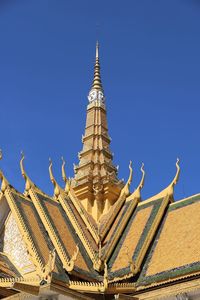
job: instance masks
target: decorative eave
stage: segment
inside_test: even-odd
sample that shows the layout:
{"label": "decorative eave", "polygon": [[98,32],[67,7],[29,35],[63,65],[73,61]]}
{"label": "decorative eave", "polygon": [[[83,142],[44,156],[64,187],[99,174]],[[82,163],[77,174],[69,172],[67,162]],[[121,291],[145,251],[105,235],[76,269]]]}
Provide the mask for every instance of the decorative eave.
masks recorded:
{"label": "decorative eave", "polygon": [[14,289],[20,292],[21,297],[18,298],[21,299],[25,297],[31,297],[31,295],[36,296],[43,298],[47,298],[48,296],[47,295],[51,296],[56,295],[62,295],[71,298],[79,300],[89,300],[93,299],[77,291],[70,289],[68,285],[64,284],[63,283],[52,278],[52,279],[49,283],[45,283],[41,285],[36,285],[36,286],[30,282],[30,283],[18,282],[14,283],[13,288]]}
{"label": "decorative eave", "polygon": [[99,283],[90,282],[72,281],[70,281],[69,286],[70,289],[75,290],[82,292],[91,293],[95,294],[95,293],[99,294],[103,293],[110,294],[115,294],[124,292],[128,293],[132,293],[136,290],[135,285],[135,283],[107,283],[109,284],[105,287],[104,283],[103,282]]}
{"label": "decorative eave", "polygon": [[26,284],[30,283],[36,286],[37,285],[39,285],[41,281],[39,277],[38,276],[35,276],[31,277],[21,277],[5,278],[0,278],[0,287],[11,288],[13,288],[14,284],[17,283],[28,283]]}
{"label": "decorative eave", "polygon": [[199,289],[200,281],[199,274],[197,273],[195,274],[188,274],[188,276],[185,276],[180,278],[174,279],[170,279],[164,282],[157,282],[153,283],[150,285],[146,286],[142,286],[136,287],[136,292],[132,295],[129,296],[132,297],[138,295],[138,297],[148,297],[148,299],[152,300],[162,295],[162,297],[168,297],[177,296],[177,290],[180,294],[186,292],[184,291],[190,292]]}

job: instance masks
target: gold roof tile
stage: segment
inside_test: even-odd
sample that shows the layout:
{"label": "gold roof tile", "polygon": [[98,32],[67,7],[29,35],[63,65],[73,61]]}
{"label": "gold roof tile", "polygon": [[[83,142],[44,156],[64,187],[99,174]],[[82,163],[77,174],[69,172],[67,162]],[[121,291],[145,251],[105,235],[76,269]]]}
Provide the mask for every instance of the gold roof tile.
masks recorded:
{"label": "gold roof tile", "polygon": [[119,252],[111,269],[112,272],[125,268],[130,266],[130,262],[132,259],[133,254],[135,250],[141,236],[143,232],[152,210],[153,206],[151,206],[139,211],[138,211],[133,222],[132,223],[127,235]]}
{"label": "gold roof tile", "polygon": [[200,202],[197,202],[190,205],[185,206],[180,208],[169,211],[165,221],[160,235],[147,269],[146,276],[150,276],[159,273],[190,264],[200,261],[200,238],[199,240],[200,232],[200,220],[199,216],[200,212]]}

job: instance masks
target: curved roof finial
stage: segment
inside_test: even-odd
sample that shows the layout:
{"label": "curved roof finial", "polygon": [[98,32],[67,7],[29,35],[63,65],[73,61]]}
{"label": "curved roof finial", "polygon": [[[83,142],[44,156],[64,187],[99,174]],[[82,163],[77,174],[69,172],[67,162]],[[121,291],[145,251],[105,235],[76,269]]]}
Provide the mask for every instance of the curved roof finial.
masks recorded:
{"label": "curved roof finial", "polygon": [[174,178],[171,184],[171,185],[175,186],[173,185],[176,185],[179,179],[180,173],[180,168],[179,164],[180,160],[178,157],[176,163],[176,168],[177,170]]}
{"label": "curved roof finial", "polygon": [[23,151],[21,151],[21,156],[20,165],[21,173],[24,179],[26,179],[27,176],[25,171],[23,161],[24,163],[25,156]]}
{"label": "curved roof finial", "polygon": [[21,173],[23,177],[25,180],[25,193],[27,193],[30,189],[31,187],[35,187],[35,185],[28,176],[26,172],[24,166],[24,162],[25,156],[22,150],[21,152],[21,156],[20,165]]}
{"label": "curved roof finial", "polygon": [[65,186],[65,192],[69,193],[71,181],[69,178],[67,178],[65,170],[65,164],[66,164],[64,159],[65,158],[61,157],[62,161],[62,178],[66,185]]}
{"label": "curved roof finial", "polygon": [[55,185],[56,183],[55,179],[53,175],[52,166],[52,161],[50,157],[49,159],[49,174],[51,182]]}
{"label": "curved roof finial", "polygon": [[130,194],[130,186],[132,181],[133,173],[132,165],[132,161],[130,161],[129,166],[129,177],[126,184],[125,185],[122,190],[121,193],[123,193],[127,196],[131,195]]}
{"label": "curved roof finial", "polygon": [[144,163],[142,163],[141,169],[140,169],[142,173],[142,177],[140,182],[138,186],[139,189],[140,187],[140,191],[143,187],[144,185],[145,176]]}
{"label": "curved roof finial", "polygon": [[2,160],[3,156],[2,149],[0,149],[0,160]]}
{"label": "curved roof finial", "polygon": [[177,183],[179,179],[180,172],[180,168],[179,164],[180,160],[181,159],[177,158],[176,163],[176,173],[172,181],[167,188],[162,191],[164,192],[160,192],[167,195],[169,195],[173,200],[174,187]]}
{"label": "curved roof finial", "polygon": [[173,201],[174,186],[177,184],[179,177],[180,173],[180,169],[179,162],[180,162],[179,158],[177,158],[176,165],[176,173],[173,179],[169,185],[163,190],[159,193],[148,199],[146,200],[155,200],[159,198],[163,198],[167,196],[169,196],[170,200]]}
{"label": "curved roof finial", "polygon": [[50,162],[49,167],[49,173],[50,179],[54,186],[54,196],[57,197],[59,196],[61,190],[53,174],[52,167],[53,163],[52,165],[52,161],[50,157],[49,160],[49,164]]}
{"label": "curved roof finial", "polygon": [[65,170],[65,165],[66,163],[63,156],[61,157],[62,163],[62,178],[65,183],[67,183],[67,179],[68,181]]}
{"label": "curved roof finial", "polygon": [[139,199],[141,196],[141,189],[143,188],[144,184],[145,176],[144,163],[142,163],[141,169],[140,169],[142,173],[142,177],[138,186],[135,190],[129,197],[130,198],[135,199],[135,198]]}

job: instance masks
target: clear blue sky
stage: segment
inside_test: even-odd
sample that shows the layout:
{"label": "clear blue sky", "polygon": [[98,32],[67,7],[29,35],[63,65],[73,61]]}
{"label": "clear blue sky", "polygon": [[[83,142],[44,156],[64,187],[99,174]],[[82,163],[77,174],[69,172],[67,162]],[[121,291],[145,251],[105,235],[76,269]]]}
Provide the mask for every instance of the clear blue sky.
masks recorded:
{"label": "clear blue sky", "polygon": [[87,95],[92,81],[96,39],[98,37],[100,44],[102,79],[106,96],[110,137],[112,137],[112,150],[115,154],[115,162],[120,166],[119,177],[126,179],[128,175],[128,165],[130,158],[133,162],[134,172],[133,188],[137,186],[140,176],[140,164],[144,161],[147,177],[142,197],[146,198],[166,187],[175,174],[175,163],[177,156],[181,159],[181,174],[179,183],[176,188],[176,200],[200,192],[200,17],[200,2],[192,0],[168,0],[164,1],[152,0],[123,1],[53,0],[0,0],[0,145],[5,155],[0,165],[12,185],[23,192],[24,183],[19,170],[20,151],[23,149],[26,155],[26,168],[33,181],[47,193],[52,193],[53,189],[48,176],[48,157],[52,157],[54,164],[54,173],[61,184],[60,157],[64,156],[67,162],[67,173],[73,176],[73,162],[77,163],[77,152],[81,150],[81,136],[84,131],[87,100]]}

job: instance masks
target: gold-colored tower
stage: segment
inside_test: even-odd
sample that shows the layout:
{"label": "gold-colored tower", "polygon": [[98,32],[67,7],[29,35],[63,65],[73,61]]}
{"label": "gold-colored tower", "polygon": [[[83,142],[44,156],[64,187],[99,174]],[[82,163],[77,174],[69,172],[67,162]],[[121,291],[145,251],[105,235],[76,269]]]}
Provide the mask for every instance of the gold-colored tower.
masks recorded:
{"label": "gold-colored tower", "polygon": [[[134,191],[130,194],[130,186],[132,179],[132,162],[129,166],[129,176],[125,185],[117,177],[117,169],[113,164],[113,157],[110,150],[110,140],[108,132],[104,92],[101,81],[98,42],[96,48],[96,57],[93,84],[89,92],[85,132],[83,138],[83,148],[79,155],[79,163],[75,168],[75,175],[71,182],[66,176],[64,158],[62,166],[62,176],[65,183],[65,189],[59,185],[53,174],[53,164],[50,160],[49,171],[50,179],[54,186],[53,196],[48,195],[33,183],[25,170],[23,153],[20,163],[21,173],[25,181],[25,188],[23,193],[16,190],[9,182],[0,169],[0,299],[18,300],[27,299],[41,299],[112,300],[116,299],[131,300],[159,300],[166,299],[193,300],[200,299],[200,257],[199,253],[200,243],[200,194],[193,195],[180,201],[174,201],[174,188],[178,181],[180,172],[179,159],[176,163],[176,173],[169,185],[160,192],[143,201],[141,192],[144,185],[145,173],[143,163],[141,169],[141,179]],[[0,161],[3,156],[0,150]]]}
{"label": "gold-colored tower", "polygon": [[99,50],[99,45],[97,41],[96,48],[96,57],[94,69],[94,77],[91,89],[88,96],[89,103],[87,107],[87,112],[85,132],[82,138],[83,146],[82,150],[79,154],[79,164],[74,168],[75,172],[75,176],[72,182],[72,185],[77,196],[80,200],[87,211],[92,214],[95,219],[98,220],[100,216],[108,211],[110,207],[114,204],[118,197],[123,184],[117,177],[117,169],[113,164],[113,155],[110,150],[110,142],[111,140],[108,133],[107,117],[105,99],[100,73]]}

